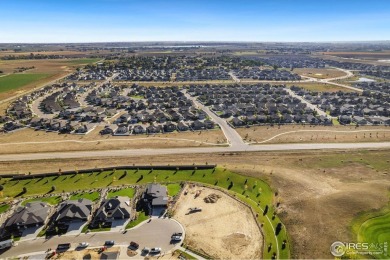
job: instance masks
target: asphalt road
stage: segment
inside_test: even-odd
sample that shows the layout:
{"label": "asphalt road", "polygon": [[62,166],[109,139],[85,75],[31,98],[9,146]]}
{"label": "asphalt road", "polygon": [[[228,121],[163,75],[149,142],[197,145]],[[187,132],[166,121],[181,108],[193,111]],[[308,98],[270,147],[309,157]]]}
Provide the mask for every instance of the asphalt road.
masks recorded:
{"label": "asphalt road", "polygon": [[115,245],[128,246],[131,241],[137,242],[140,246],[139,250],[145,247],[162,247],[162,252],[166,252],[174,248],[176,244],[170,244],[171,235],[176,232],[184,232],[181,226],[176,221],[169,219],[152,219],[151,223],[146,223],[134,229],[129,230],[126,234],[119,232],[103,232],[84,234],[73,236],[59,236],[53,237],[47,240],[44,238],[38,238],[34,240],[24,241],[6,251],[0,256],[1,258],[14,257],[20,255],[36,252],[43,252],[50,248],[55,249],[59,243],[71,243],[71,250],[76,248],[79,243],[84,242],[88,242],[90,247],[96,247],[103,246],[104,242],[108,240],[115,240]]}
{"label": "asphalt road", "polygon": [[195,97],[190,96],[188,93],[184,92],[185,96],[189,99],[193,101],[195,106],[201,109],[206,112],[207,115],[216,123],[220,126],[224,134],[227,139],[230,146],[235,147],[241,149],[245,149],[247,146],[244,142],[239,134],[231,127],[227,124],[226,120],[223,119],[215,114],[206,106],[197,101]]}
{"label": "asphalt road", "polygon": [[321,143],[289,144],[250,145],[237,146],[221,147],[179,148],[155,149],[137,149],[115,150],[89,151],[58,152],[42,153],[35,153],[13,154],[0,155],[0,161],[21,161],[32,160],[55,159],[84,158],[99,157],[112,157],[135,156],[145,156],[158,155],[179,154],[219,153],[234,152],[243,152],[266,151],[301,150],[316,150],[339,149],[389,149],[390,147],[390,142],[384,142],[378,143]]}

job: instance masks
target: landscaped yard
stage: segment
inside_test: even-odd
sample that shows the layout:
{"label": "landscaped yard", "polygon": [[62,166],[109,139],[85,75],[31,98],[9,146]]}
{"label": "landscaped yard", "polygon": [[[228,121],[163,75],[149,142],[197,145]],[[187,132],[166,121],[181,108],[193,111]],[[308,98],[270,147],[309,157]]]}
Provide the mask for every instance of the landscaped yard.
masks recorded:
{"label": "landscaped yard", "polygon": [[126,225],[126,229],[128,229],[132,228],[136,226],[142,222],[150,218],[145,214],[145,212],[144,211],[140,211],[139,213],[138,211],[138,216],[136,220],[132,221],[131,221]]}
{"label": "landscaped yard", "polygon": [[1,205],[0,206],[0,214],[6,211],[10,208],[10,205],[8,204],[3,204]]}
{"label": "landscaped yard", "polygon": [[37,202],[35,201],[45,202],[51,205],[55,205],[59,204],[62,200],[61,196],[51,196],[53,197],[37,198],[24,200],[22,203],[23,206],[30,202]]}
{"label": "landscaped yard", "polygon": [[[54,185],[64,191],[69,192],[90,188],[99,188],[111,186],[119,186],[125,184],[143,184],[155,182],[160,182],[179,183],[183,181],[191,181],[216,186],[227,189],[242,200],[251,205],[258,214],[258,221],[263,224],[263,232],[266,245],[272,243],[274,247],[271,251],[264,250],[263,255],[264,258],[271,258],[274,252],[275,244],[278,243],[280,248],[284,239],[289,241],[284,227],[277,237],[273,230],[280,221],[277,215],[272,219],[274,210],[273,192],[269,186],[262,180],[252,177],[247,177],[221,168],[200,170],[132,170],[126,169],[127,173],[123,178],[124,170],[108,171],[103,171],[97,170],[91,173],[62,176],[63,175],[26,180],[14,180],[3,178],[0,183],[4,188],[3,193],[4,197],[13,198],[17,196],[26,196],[42,194],[49,192]],[[286,249],[280,249],[279,257],[286,258],[290,257],[289,243],[287,243]],[[137,220],[129,224],[128,228],[133,226],[148,218],[141,213]],[[96,198],[98,194],[94,195],[85,195],[88,198]],[[266,206],[268,206],[267,213],[263,215]],[[28,189],[23,194],[23,187]],[[74,197],[74,199],[85,196],[83,195]]]}
{"label": "landscaped yard", "polygon": [[50,74],[46,74],[42,73],[40,74],[24,73],[22,74],[13,74],[2,77],[0,77],[0,93],[19,88],[31,83],[35,81],[37,81],[41,80],[50,76]]}
{"label": "landscaped yard", "polygon": [[174,197],[172,196],[176,196],[179,193],[181,189],[181,185],[179,183],[175,183],[173,184],[168,184],[167,187],[168,195]]}
{"label": "landscaped yard", "polygon": [[90,193],[81,193],[73,195],[69,198],[72,200],[84,199],[88,199],[92,201],[95,201],[99,199],[100,195],[98,192],[94,192]]}
{"label": "landscaped yard", "polygon": [[135,189],[130,187],[128,188],[123,189],[116,191],[110,191],[108,194],[107,198],[112,198],[118,196],[126,196],[130,198],[133,198],[135,194]]}

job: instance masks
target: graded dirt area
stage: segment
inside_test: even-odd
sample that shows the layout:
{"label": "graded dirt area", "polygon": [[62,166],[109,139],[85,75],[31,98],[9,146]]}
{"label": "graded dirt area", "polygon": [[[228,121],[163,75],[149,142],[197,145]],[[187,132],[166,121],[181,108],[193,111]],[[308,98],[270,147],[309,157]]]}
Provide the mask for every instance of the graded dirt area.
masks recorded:
{"label": "graded dirt area", "polygon": [[236,130],[244,140],[245,142],[253,144],[291,143],[339,143],[368,142],[386,142],[390,141],[390,127],[382,126],[347,126],[339,125],[327,126],[295,125],[282,125],[280,126],[252,126],[249,128],[236,128]]}
{"label": "graded dirt area", "polygon": [[226,140],[221,130],[196,131],[178,132],[164,134],[148,135],[144,134],[140,135],[122,136],[100,135],[99,132],[104,126],[100,126],[95,128],[92,132],[86,135],[60,134],[42,131],[38,131],[28,128],[8,133],[0,133],[0,154],[20,153],[41,152],[68,151],[103,150],[118,149],[127,149],[132,148],[136,149],[147,148],[161,148],[184,147],[193,147],[221,145],[226,144]]}
{"label": "graded dirt area", "polygon": [[111,248],[109,248],[102,253],[99,253],[99,249],[91,249],[77,250],[69,251],[62,253],[58,254],[50,259],[78,259],[91,260],[108,259],[103,255],[106,253],[119,253],[119,248],[115,247]]}
{"label": "graded dirt area", "polygon": [[[174,218],[178,220],[184,227],[186,232],[185,244],[198,251],[203,252],[217,259],[257,259],[261,257],[261,252],[263,240],[258,226],[249,208],[222,192],[218,190],[197,186],[186,186],[183,190],[188,191],[188,195],[181,194],[174,212]],[[215,203],[206,203],[203,199],[212,194],[221,196],[215,200]],[[201,208],[201,212],[188,214],[190,208],[196,207]],[[201,194],[195,198],[196,192]]]}

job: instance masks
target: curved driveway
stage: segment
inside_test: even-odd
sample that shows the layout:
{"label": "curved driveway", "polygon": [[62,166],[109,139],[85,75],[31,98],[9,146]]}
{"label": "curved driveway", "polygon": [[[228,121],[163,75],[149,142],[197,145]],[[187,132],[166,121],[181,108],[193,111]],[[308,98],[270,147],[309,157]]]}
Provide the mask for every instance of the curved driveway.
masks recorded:
{"label": "curved driveway", "polygon": [[80,242],[88,242],[91,247],[96,247],[103,246],[104,242],[108,240],[114,240],[116,246],[129,246],[130,241],[136,241],[140,246],[139,250],[145,247],[162,247],[162,253],[169,251],[176,246],[174,244],[170,244],[172,234],[176,232],[184,232],[180,224],[173,220],[169,219],[165,219],[153,218],[150,223],[146,222],[138,227],[130,230],[125,234],[118,232],[100,232],[76,235],[77,236],[56,236],[49,239],[42,238],[38,238],[34,240],[24,241],[4,252],[1,256],[1,258],[14,257],[20,255],[28,254],[36,252],[43,252],[50,248],[55,249],[58,244],[71,242],[71,250],[75,249]]}

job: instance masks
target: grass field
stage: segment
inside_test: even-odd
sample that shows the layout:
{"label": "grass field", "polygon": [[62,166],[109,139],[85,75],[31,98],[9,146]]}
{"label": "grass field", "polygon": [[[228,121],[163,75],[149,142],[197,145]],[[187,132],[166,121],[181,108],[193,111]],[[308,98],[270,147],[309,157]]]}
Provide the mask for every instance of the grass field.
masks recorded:
{"label": "grass field", "polygon": [[133,198],[135,194],[135,189],[130,187],[128,188],[123,189],[116,191],[110,191],[108,194],[107,198],[112,198],[118,196],[123,196],[131,198]]}
{"label": "grass field", "polygon": [[[86,174],[71,175],[65,176],[46,177],[37,179],[23,180],[17,181],[4,178],[0,181],[4,188],[3,192],[5,197],[11,198],[22,197],[41,194],[49,192],[52,186],[61,187],[62,191],[69,192],[87,188],[100,188],[110,186],[116,186],[135,183],[139,184],[155,182],[173,182],[190,181],[202,183],[227,189],[233,194],[248,204],[251,205],[258,214],[258,221],[263,224],[263,232],[266,245],[272,243],[274,247],[271,251],[264,250],[264,258],[271,258],[278,243],[281,247],[283,240],[288,240],[284,227],[277,237],[276,242],[273,229],[280,221],[277,215],[273,216],[275,210],[273,205],[274,201],[273,193],[270,187],[262,180],[252,177],[246,177],[230,171],[221,168],[202,170],[184,170],[180,171],[170,170],[127,170],[127,175],[119,180],[125,170],[109,171],[97,171]],[[280,250],[280,258],[289,258],[290,254],[289,243],[284,250]],[[26,192],[22,193],[25,186],[27,188]],[[265,215],[264,212],[266,206],[268,209]],[[78,196],[83,198],[85,193]],[[74,199],[78,198],[71,196]]]}
{"label": "grass field", "polygon": [[1,204],[0,207],[0,214],[6,211],[10,208],[10,205],[8,204]]}
{"label": "grass field", "polygon": [[12,74],[2,77],[0,77],[0,93],[2,92],[6,92],[8,91],[17,89],[22,87],[26,85],[46,78],[50,76],[52,74],[39,74],[23,73],[21,74]]}
{"label": "grass field", "polygon": [[87,199],[93,201],[95,201],[99,199],[100,195],[98,192],[92,192],[90,193],[79,193],[71,196],[70,199],[70,200]]}
{"label": "grass field", "polygon": [[334,78],[337,77],[345,76],[346,74],[345,72],[335,69],[312,68],[311,68],[296,68],[292,71],[302,76],[305,76],[320,79]]}
{"label": "grass field", "polygon": [[30,202],[35,202],[40,201],[38,202],[43,202],[47,203],[51,205],[58,205],[62,200],[61,196],[51,196],[53,197],[37,198],[24,200],[22,203],[23,206]]}

